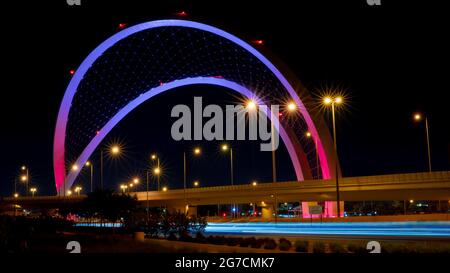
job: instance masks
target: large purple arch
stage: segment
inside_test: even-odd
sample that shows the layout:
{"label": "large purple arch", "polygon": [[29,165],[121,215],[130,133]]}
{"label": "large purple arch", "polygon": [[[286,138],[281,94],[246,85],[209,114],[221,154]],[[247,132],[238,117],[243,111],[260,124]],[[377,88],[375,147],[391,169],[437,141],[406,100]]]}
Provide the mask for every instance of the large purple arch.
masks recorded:
{"label": "large purple arch", "polygon": [[[306,122],[309,130],[312,134],[313,139],[317,141],[317,150],[319,157],[323,178],[327,179],[331,177],[330,172],[330,162],[333,161],[327,158],[323,144],[316,128],[306,108],[296,92],[287,80],[281,73],[270,61],[254,48],[239,38],[215,27],[191,21],[177,20],[162,20],[148,22],[136,25],[121,31],[106,40],[90,53],[77,70],[69,84],[64,95],[59,111],[55,130],[54,147],[54,173],[57,192],[60,193],[63,186],[69,189],[80,171],[69,172],[66,177],[65,158],[65,142],[67,123],[71,105],[78,86],[86,73],[96,60],[108,49],[114,45],[119,41],[135,33],[154,28],[169,26],[191,28],[209,32],[222,37],[241,47],[258,59],[272,72],[286,89],[291,97],[299,107],[300,111]],[[81,166],[85,163],[101,141],[116,124],[131,111],[146,100],[160,93],[180,86],[192,84],[210,84],[223,86],[236,91],[248,97],[255,96],[251,91],[236,83],[227,80],[208,77],[199,77],[195,78],[188,78],[181,80],[177,80],[159,87],[153,88],[135,99],[122,108],[100,131],[90,142],[78,158],[75,163]],[[290,139],[282,127],[280,125],[280,134],[287,148],[293,164],[296,174],[298,180],[304,180],[303,174],[300,163]]]}

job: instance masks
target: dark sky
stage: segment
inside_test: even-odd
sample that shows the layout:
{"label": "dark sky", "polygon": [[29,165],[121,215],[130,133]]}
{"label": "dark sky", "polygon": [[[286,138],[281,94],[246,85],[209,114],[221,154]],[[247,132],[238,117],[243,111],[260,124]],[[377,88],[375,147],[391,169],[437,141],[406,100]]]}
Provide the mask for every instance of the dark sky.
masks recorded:
{"label": "dark sky", "polygon": [[[438,170],[450,170],[450,138],[447,76],[448,50],[448,20],[443,8],[426,1],[389,1],[383,1],[380,7],[368,6],[365,0],[336,1],[243,1],[97,1],[81,0],[81,7],[70,7],[63,1],[26,1],[2,3],[2,53],[0,136],[0,195],[10,195],[21,164],[30,166],[32,181],[43,194],[53,194],[52,146],[54,129],[59,105],[70,78],[69,70],[76,68],[97,45],[116,32],[119,23],[134,24],[157,19],[173,18],[175,12],[185,10],[189,15],[188,19],[214,25],[246,39],[264,39],[265,47],[285,63],[312,93],[326,86],[344,87],[350,99],[347,111],[338,117],[338,131],[339,154],[344,176],[352,176],[427,171],[427,166],[424,125],[412,123],[412,113],[418,110],[426,113],[429,118],[433,169]],[[105,170],[108,185],[113,188],[133,175],[142,173],[148,153],[156,151],[161,154],[167,171],[163,180],[171,187],[180,187],[182,179],[182,150],[191,148],[195,143],[176,143],[168,137],[170,133],[170,104],[192,103],[193,95],[202,95],[210,104],[228,102],[233,98],[229,90],[218,90],[213,96],[207,90],[218,87],[191,86],[181,92],[174,90],[142,105],[115,128],[105,142],[119,140],[124,143],[126,153],[122,158],[107,162]],[[271,177],[270,164],[270,153],[260,153],[258,142],[231,143],[236,150],[236,183],[247,183],[252,180],[269,181]],[[216,185],[229,183],[227,159],[217,151],[217,143],[199,143],[205,151],[204,156],[198,159],[189,158],[189,180],[198,179],[205,185]],[[283,146],[278,155],[279,180],[294,180],[294,172]],[[85,174],[80,180],[87,182]]]}

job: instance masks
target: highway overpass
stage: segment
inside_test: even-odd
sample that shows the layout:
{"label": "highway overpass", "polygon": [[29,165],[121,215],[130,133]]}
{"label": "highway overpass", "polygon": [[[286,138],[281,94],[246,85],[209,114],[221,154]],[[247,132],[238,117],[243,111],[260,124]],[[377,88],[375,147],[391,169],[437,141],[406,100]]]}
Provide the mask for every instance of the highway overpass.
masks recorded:
{"label": "highway overpass", "polygon": [[[185,202],[193,206],[203,205],[256,203],[261,206],[278,202],[323,201],[336,199],[336,193],[335,180],[315,180],[268,183],[259,183],[255,186],[251,185],[241,185],[208,187],[190,188],[186,190],[182,189],[170,189],[166,192],[161,191],[139,192],[130,192],[136,195],[139,201],[144,202],[148,201],[151,206],[184,206]],[[417,173],[340,178],[341,201],[358,201],[405,200],[450,200],[450,171],[443,172]],[[24,206],[40,205],[44,207],[56,206],[62,203],[70,204],[81,201],[85,195],[68,197],[52,196],[45,196],[10,198],[4,198],[7,203],[18,203]]]}

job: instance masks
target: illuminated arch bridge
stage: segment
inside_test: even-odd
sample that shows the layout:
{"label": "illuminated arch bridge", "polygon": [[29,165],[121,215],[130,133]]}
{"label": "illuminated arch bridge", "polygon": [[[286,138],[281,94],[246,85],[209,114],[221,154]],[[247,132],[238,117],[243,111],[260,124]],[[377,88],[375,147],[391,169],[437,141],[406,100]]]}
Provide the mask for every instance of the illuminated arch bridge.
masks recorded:
{"label": "illuminated arch bridge", "polygon": [[[334,175],[332,167],[334,163],[329,134],[321,119],[308,108],[308,95],[295,79],[287,79],[275,65],[249,44],[231,34],[217,28],[196,22],[181,20],[161,20],[139,24],[120,31],[102,43],[92,51],[77,69],[66,90],[60,107],[55,131],[54,146],[54,172],[57,192],[60,194],[72,186],[80,170],[69,170],[72,163],[82,167],[97,147],[106,136],[125,116],[142,103],[163,92],[178,87],[195,84],[207,84],[225,87],[267,105],[282,104],[288,99],[296,103],[300,112],[295,122],[280,123],[279,133],[288,151],[298,181],[313,178],[330,178]],[[312,132],[312,140],[304,137],[306,131]],[[327,210],[333,210],[333,202],[327,202]]]}

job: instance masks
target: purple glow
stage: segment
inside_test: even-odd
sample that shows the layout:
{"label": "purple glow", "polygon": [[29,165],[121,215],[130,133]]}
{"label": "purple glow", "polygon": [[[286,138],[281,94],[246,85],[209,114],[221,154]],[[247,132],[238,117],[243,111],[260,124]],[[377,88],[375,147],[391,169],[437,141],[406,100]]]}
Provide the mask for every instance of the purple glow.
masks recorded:
{"label": "purple glow", "polygon": [[[76,71],[69,84],[64,95],[59,111],[55,130],[54,145],[54,169],[56,188],[59,194],[64,183],[68,189],[72,184],[79,171],[74,172],[70,172],[66,180],[65,169],[65,142],[66,130],[70,108],[78,86],[85,74],[95,61],[108,49],[121,40],[135,33],[145,30],[161,27],[182,27],[198,29],[220,36],[230,41],[243,48],[262,62],[278,79],[286,89],[299,108],[301,113],[305,120],[314,140],[317,140],[318,153],[322,172],[322,176],[325,180],[330,178],[330,172],[324,148],[312,120],[302,102],[294,89],[276,67],[266,58],[249,44],[234,36],[217,28],[207,25],[195,22],[182,20],[162,20],[148,22],[129,27],[121,31],[109,38],[92,51]],[[111,129],[127,114],[133,109],[138,106],[137,102],[141,101],[141,96],[131,102],[114,116],[100,131],[91,141],[80,156],[76,162],[80,167],[85,163],[91,154]],[[298,180],[304,180],[300,165],[299,160],[296,156],[291,142],[282,128],[280,128],[280,134],[290,154]],[[196,83],[207,83],[220,85],[226,83],[224,86],[235,90],[232,86],[239,89],[237,84],[227,81],[222,80],[223,82],[216,81],[212,82],[207,80],[212,78],[200,78],[204,81]],[[152,96],[169,89],[176,87],[178,80],[171,83],[165,83],[158,88],[154,89]],[[251,93],[248,89],[245,93]],[[188,81],[193,79],[184,79]]]}
{"label": "purple glow", "polygon": [[[195,78],[188,78],[167,83],[151,89],[130,102],[124,107],[112,118],[108,122],[91,141],[86,147],[74,164],[80,166],[84,166],[84,165],[96,148],[111,130],[129,113],[144,102],[159,94],[172,89],[188,85],[203,84],[215,85],[225,87],[235,91],[249,98],[253,98],[257,101],[261,101],[256,95],[246,88],[234,82],[223,79],[219,79],[214,77],[197,77]],[[280,125],[278,129],[279,129],[279,133],[288,151],[296,173],[297,179],[304,180],[300,162],[296,155],[294,147],[284,128]],[[66,181],[66,186],[67,190],[71,186],[81,170],[77,169],[76,171],[71,171],[68,175]],[[268,114],[267,117],[272,118]]]}

